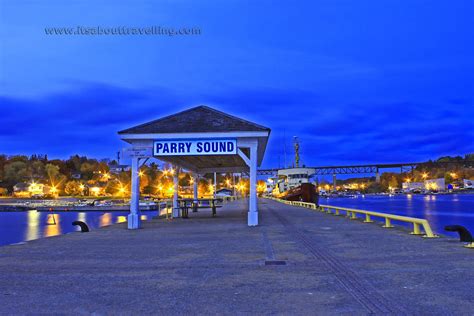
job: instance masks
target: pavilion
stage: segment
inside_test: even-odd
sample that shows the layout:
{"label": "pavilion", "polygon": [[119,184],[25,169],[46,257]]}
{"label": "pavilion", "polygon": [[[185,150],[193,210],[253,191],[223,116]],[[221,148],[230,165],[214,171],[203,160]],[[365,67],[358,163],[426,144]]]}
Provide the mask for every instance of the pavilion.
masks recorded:
{"label": "pavilion", "polygon": [[[257,189],[257,168],[262,163],[271,129],[214,109],[206,106],[199,106],[118,132],[121,139],[133,146],[128,150],[132,159],[132,177],[130,211],[128,218],[128,229],[140,229],[139,198],[140,194],[139,189],[139,170],[141,161],[153,157],[172,164],[174,168],[181,168],[192,172],[194,180],[200,175],[214,172],[221,173],[229,172],[233,173],[248,172],[250,176],[249,208],[247,221],[249,226],[258,226]],[[178,175],[175,171],[174,177],[173,217],[179,217],[178,194]],[[193,189],[194,193],[194,200],[197,200],[197,181],[194,181]]]}

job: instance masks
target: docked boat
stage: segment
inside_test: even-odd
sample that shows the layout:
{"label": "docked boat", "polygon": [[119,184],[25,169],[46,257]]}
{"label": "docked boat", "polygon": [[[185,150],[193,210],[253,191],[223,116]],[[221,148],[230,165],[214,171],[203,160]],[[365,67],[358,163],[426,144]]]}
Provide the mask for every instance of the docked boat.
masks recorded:
{"label": "docked boat", "polygon": [[290,168],[286,169],[282,169],[278,170],[278,179],[275,184],[272,194],[275,197],[292,201],[300,201],[314,203],[318,204],[318,195],[316,186],[310,182],[310,178],[315,172],[315,170],[311,168]]}
{"label": "docked boat", "polygon": [[316,186],[312,184],[310,179],[316,172],[315,168],[299,167],[299,142],[295,136],[294,146],[295,152],[295,167],[282,169],[278,170],[277,174],[277,178],[273,180],[274,186],[271,194],[275,197],[292,201],[299,201],[319,204],[319,197]]}

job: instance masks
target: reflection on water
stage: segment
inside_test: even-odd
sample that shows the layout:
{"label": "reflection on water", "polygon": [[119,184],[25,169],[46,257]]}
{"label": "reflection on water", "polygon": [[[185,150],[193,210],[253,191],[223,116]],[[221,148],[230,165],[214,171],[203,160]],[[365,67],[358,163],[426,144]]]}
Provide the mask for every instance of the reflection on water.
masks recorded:
{"label": "reflection on water", "polygon": [[100,225],[101,227],[110,225],[112,222],[112,217],[111,213],[104,213],[100,218]]}
{"label": "reflection on water", "polygon": [[[451,234],[444,231],[444,226],[457,224],[465,226],[472,231],[474,231],[474,194],[424,195],[396,195],[392,196],[372,195],[367,195],[363,198],[331,198],[321,202],[324,204],[375,211],[421,218],[427,219],[434,231],[440,234]],[[402,225],[407,225],[409,224],[396,223]]]}
{"label": "reflection on water", "polygon": [[61,214],[48,214],[47,220],[46,224],[44,228],[44,232],[43,236],[45,237],[49,237],[59,235],[61,234],[60,215]]}
{"label": "reflection on water", "polygon": [[117,223],[122,223],[127,221],[127,217],[125,216],[117,216],[116,224]]}
{"label": "reflection on water", "polygon": [[36,239],[40,237],[39,233],[40,221],[40,215],[41,214],[36,211],[28,211],[27,214],[27,226],[25,238],[27,241]]}
{"label": "reflection on water", "polygon": [[78,212],[77,216],[77,220],[80,221],[87,222],[87,213],[83,212]]}
{"label": "reflection on water", "polygon": [[[79,231],[81,229],[77,226],[73,226],[71,223],[77,220],[85,222],[91,230],[116,223],[126,223],[128,212],[61,212],[52,214],[51,212],[38,212],[34,210],[25,212],[0,212],[0,246],[47,237]],[[141,220],[147,220],[157,214],[157,211],[145,211],[146,214],[141,216]]]}

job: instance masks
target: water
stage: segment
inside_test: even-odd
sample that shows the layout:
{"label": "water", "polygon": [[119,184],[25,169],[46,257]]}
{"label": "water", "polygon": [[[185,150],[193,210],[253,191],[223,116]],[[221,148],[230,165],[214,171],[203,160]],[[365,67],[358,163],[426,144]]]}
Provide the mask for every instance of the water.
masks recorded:
{"label": "water", "polygon": [[[383,212],[427,219],[435,233],[456,236],[458,235],[444,231],[444,225],[459,224],[465,226],[474,233],[474,194],[453,194],[451,195],[406,195],[384,196],[367,195],[354,198],[336,198],[322,199],[320,204],[325,204]],[[125,222],[128,212],[62,212],[54,214],[55,225],[51,225],[53,220],[48,212],[26,211],[28,212],[0,212],[0,246],[78,231],[79,227],[72,226],[73,221],[78,220],[86,222],[91,230],[117,223]],[[157,215],[157,211],[142,212],[142,219],[145,220]],[[399,225],[408,225],[400,222],[394,222]]]}
{"label": "water", "polygon": [[[457,224],[465,226],[474,234],[474,194],[450,194],[448,195],[396,195],[392,196],[380,195],[367,195],[354,198],[335,198],[321,199],[320,203],[322,204],[346,207],[387,213],[427,219],[435,233],[453,236],[457,236],[457,233],[444,232],[444,226],[449,225]],[[399,225],[409,225],[399,222],[393,222]]]}
{"label": "water", "polygon": [[[72,222],[77,220],[86,222],[91,230],[117,223],[126,222],[129,212],[61,212],[55,213],[53,218],[51,213],[47,212],[38,212],[33,210],[24,212],[0,212],[0,246],[47,237],[59,235],[81,230],[76,226],[72,226]],[[146,220],[157,215],[157,211],[144,211],[142,214],[142,220]]]}

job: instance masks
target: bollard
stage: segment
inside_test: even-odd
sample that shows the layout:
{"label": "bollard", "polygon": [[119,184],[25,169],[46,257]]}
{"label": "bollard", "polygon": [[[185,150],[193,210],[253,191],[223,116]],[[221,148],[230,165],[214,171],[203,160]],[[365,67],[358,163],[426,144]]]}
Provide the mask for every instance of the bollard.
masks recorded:
{"label": "bollard", "polygon": [[381,226],[384,228],[392,228],[395,226],[391,225],[391,221],[389,217],[388,219],[386,216],[385,221],[385,225]]}
{"label": "bollard", "polygon": [[413,223],[413,231],[409,234],[416,235],[423,235],[423,233],[421,233],[420,226],[418,223]]}
{"label": "bollard", "polygon": [[80,226],[81,230],[81,232],[89,232],[89,229],[86,223],[81,221],[75,221],[71,223],[73,224],[71,225],[76,226]]}
{"label": "bollard", "polygon": [[369,214],[366,214],[365,218],[364,223],[372,223],[373,221],[372,222],[371,218]]}

